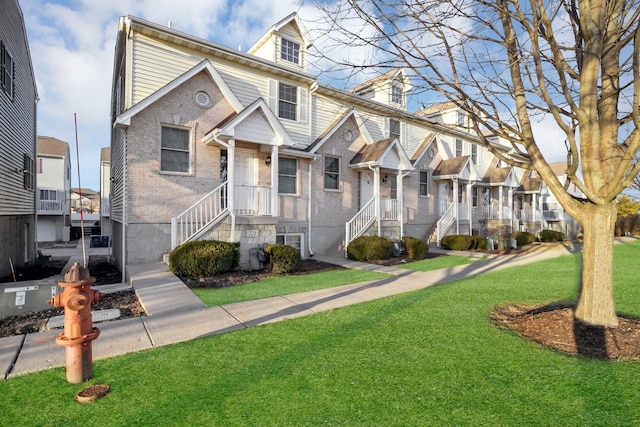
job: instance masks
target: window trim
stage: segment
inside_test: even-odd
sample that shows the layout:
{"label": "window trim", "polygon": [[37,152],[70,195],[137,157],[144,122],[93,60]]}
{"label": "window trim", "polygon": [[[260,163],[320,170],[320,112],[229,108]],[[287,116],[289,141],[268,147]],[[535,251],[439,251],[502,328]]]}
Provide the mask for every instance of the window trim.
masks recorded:
{"label": "window trim", "polygon": [[[285,196],[299,196],[298,173],[298,168],[299,164],[297,158],[287,157],[280,157],[278,160],[278,194]],[[280,168],[281,163],[282,165],[283,160],[288,161],[295,161],[295,175],[282,174]],[[282,187],[283,187],[280,183],[281,176],[294,179],[294,192],[282,192]]]}
{"label": "window trim", "polygon": [[[464,155],[464,143],[462,139],[458,138],[456,138],[455,141],[455,156],[453,157],[460,157]],[[460,148],[458,151],[458,144],[460,144]]]}
{"label": "window trim", "polygon": [[[12,100],[14,99],[15,73],[14,59],[8,51],[4,42],[0,41],[0,85],[4,93]],[[9,88],[7,90],[6,74],[7,76],[6,57],[10,58],[10,70],[7,72],[10,76]]]}
{"label": "window trim", "polygon": [[[421,197],[429,197],[430,185],[431,171],[430,169],[421,169],[419,170],[418,179],[418,196]],[[422,173],[426,173],[426,181],[422,181]],[[425,187],[425,191],[423,195],[422,188],[423,184]]]}
{"label": "window trim", "polygon": [[[389,118],[389,131],[388,133],[390,138],[396,137],[399,141],[401,138],[402,131],[401,130],[402,123],[400,119],[394,118]],[[397,133],[392,133],[393,129],[394,128],[393,123],[397,123]]]}
{"label": "window trim", "polygon": [[[301,65],[301,44],[285,37],[280,37],[280,59],[285,62],[297,65]],[[291,46],[287,46],[285,50],[285,43],[291,44]],[[289,58],[294,58],[297,60],[295,61]]]}
{"label": "window trim", "polygon": [[[294,121],[298,121],[298,87],[278,80],[277,92],[278,112],[278,117],[284,119]],[[293,117],[284,116],[282,115],[285,110],[282,107],[283,102],[284,104],[292,108]],[[285,89],[290,89],[293,96],[293,100],[283,98],[283,90],[287,90]],[[290,111],[286,109],[287,113]]]}
{"label": "window trim", "polygon": [[288,233],[284,232],[286,233],[276,233],[276,242],[278,242],[278,238],[282,236],[284,244],[289,246],[296,247],[287,243],[287,237],[299,237],[300,241],[300,246],[299,250],[301,257],[301,258],[305,258],[306,254],[305,253],[305,246],[304,237],[305,233]]}
{"label": "window trim", "polygon": [[474,165],[478,165],[479,161],[479,150],[477,144],[473,144],[472,142],[471,147],[471,158],[472,162]]}
{"label": "window trim", "polygon": [[392,84],[391,89],[391,102],[398,105],[403,105],[404,103],[404,99],[402,87],[398,84]]}
{"label": "window trim", "polygon": [[[341,158],[338,156],[325,154],[323,157],[323,190],[333,192],[342,192],[341,166]],[[326,167],[327,166],[326,162],[328,158],[335,159],[338,161],[338,168],[337,172],[327,172]],[[337,175],[337,188],[328,188],[326,185],[327,182],[326,179],[328,173]]]}
{"label": "window trim", "polygon": [[[159,161],[159,174],[182,175],[192,175],[192,156],[193,152],[192,141],[192,135],[191,128],[167,124],[161,124],[160,128],[160,142],[159,146],[160,150]],[[181,152],[186,152],[188,156],[188,165],[186,171],[180,171],[166,170],[162,169],[162,154],[165,150]],[[182,130],[187,132],[187,137],[188,149],[184,150],[173,148],[167,148],[163,147],[162,142],[162,128],[168,128],[173,129]]]}

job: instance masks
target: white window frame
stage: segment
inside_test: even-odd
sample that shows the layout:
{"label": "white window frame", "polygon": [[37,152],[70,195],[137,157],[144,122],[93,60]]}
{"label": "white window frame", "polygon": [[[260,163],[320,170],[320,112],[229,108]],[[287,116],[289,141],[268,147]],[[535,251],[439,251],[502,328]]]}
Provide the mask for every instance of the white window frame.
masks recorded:
{"label": "white window frame", "polygon": [[[323,160],[323,189],[326,191],[341,191],[341,159],[339,156],[331,155],[324,155]],[[337,188],[328,188],[326,184],[327,182],[326,180],[327,174],[337,174]],[[338,168],[337,172],[327,172],[326,168],[327,164],[327,159],[336,159],[338,163]]]}
{"label": "white window frame", "polygon": [[[278,82],[278,117],[281,118],[294,121],[297,121],[298,98],[297,93],[297,87],[283,82]],[[291,94],[294,99],[288,99],[282,95]],[[290,108],[285,109],[284,106],[288,106]],[[291,113],[294,117],[289,117]]]}
{"label": "white window frame", "polygon": [[[455,141],[455,156],[453,157],[461,157],[463,154],[464,156],[464,143],[462,139],[458,138],[456,138]],[[458,147],[459,144],[459,149]]]}
{"label": "white window frame", "polygon": [[479,163],[479,150],[477,144],[473,144],[472,142],[471,147],[471,158],[472,162],[474,165],[478,165]]}
{"label": "white window frame", "polygon": [[[419,174],[419,197],[429,197],[430,186],[431,172],[429,169],[420,169]],[[425,181],[422,180],[423,175],[422,174],[424,173],[426,177]],[[422,191],[423,187],[424,185],[425,190],[424,192]]]}
{"label": "white window frame", "polygon": [[[294,182],[294,192],[283,192],[283,186],[279,181],[278,186],[278,191],[280,195],[299,195],[298,188],[299,188],[298,183],[298,159],[289,157],[280,157],[278,163],[278,180],[280,181],[281,177],[289,178],[293,178]],[[295,162],[295,171],[294,175],[284,174],[280,171],[280,166],[287,161],[291,161]]]}
{"label": "white window frame", "polygon": [[[283,37],[281,37],[280,48],[280,58],[284,61],[298,65],[300,65],[301,53],[301,44],[294,41]],[[287,44],[287,46],[284,45]]]}
{"label": "white window frame", "polygon": [[403,100],[404,97],[402,92],[402,88],[401,86],[397,84],[393,84],[391,88],[391,102],[399,105],[403,105],[404,104]]}
{"label": "white window frame", "polygon": [[[308,107],[308,90],[303,87],[293,85],[289,83],[273,79],[269,79],[268,96],[269,102],[269,106],[276,116],[286,121],[294,121],[300,123],[307,123]],[[296,88],[295,119],[285,118],[287,117],[281,117],[280,104],[280,83],[291,87]],[[292,101],[283,100],[283,102],[290,102]]]}
{"label": "white window frame", "polygon": [[[287,245],[299,250],[301,258],[305,258],[304,241],[304,233],[276,233],[276,243],[279,243]],[[297,239],[299,242],[299,248],[295,245],[291,244],[289,238]],[[282,239],[282,241],[279,240]]]}
{"label": "white window frame", "polygon": [[[159,162],[160,160],[159,170],[161,174],[166,174],[189,175],[191,172],[192,162],[192,158],[191,129],[183,127],[164,124],[162,123],[160,133],[160,155]],[[162,169],[162,153],[165,151],[169,151],[187,153],[188,158],[187,167],[187,171],[182,171],[168,170]],[[165,128],[170,129],[174,129],[187,132],[187,150],[173,147],[163,147],[162,134],[162,130]]]}
{"label": "white window frame", "polygon": [[[402,129],[401,130],[402,124],[402,123],[399,119],[393,118],[389,118],[389,137],[395,137],[399,140],[401,139]],[[397,132],[393,134],[394,123],[398,123],[396,128]]]}

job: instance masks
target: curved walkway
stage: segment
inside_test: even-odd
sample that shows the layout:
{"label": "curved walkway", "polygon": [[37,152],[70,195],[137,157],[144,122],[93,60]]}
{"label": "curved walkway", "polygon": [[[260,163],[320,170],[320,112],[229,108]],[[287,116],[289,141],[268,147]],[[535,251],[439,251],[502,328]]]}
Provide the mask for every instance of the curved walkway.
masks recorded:
{"label": "curved walkway", "polygon": [[[525,254],[492,256],[488,262],[475,263],[428,272],[419,272],[393,267],[361,263],[338,257],[316,256],[315,259],[352,268],[380,271],[393,276],[385,279],[251,301],[208,307],[161,262],[128,266],[129,283],[113,286],[112,290],[133,287],[148,316],[117,320],[96,324],[101,332],[99,338],[93,342],[93,359],[97,360],[137,351],[303,316],[425,288],[496,270],[572,253],[581,249],[571,244],[559,244],[553,246],[539,245]],[[0,338],[0,379],[65,365],[65,350],[54,343],[61,330],[51,330],[22,336]],[[75,248],[62,251],[47,248],[46,253],[55,256],[82,256],[82,249]],[[478,253],[466,253],[477,258]],[[429,248],[433,252],[439,252],[437,248]],[[632,238],[616,239],[623,242]],[[447,253],[466,254],[448,251]]]}

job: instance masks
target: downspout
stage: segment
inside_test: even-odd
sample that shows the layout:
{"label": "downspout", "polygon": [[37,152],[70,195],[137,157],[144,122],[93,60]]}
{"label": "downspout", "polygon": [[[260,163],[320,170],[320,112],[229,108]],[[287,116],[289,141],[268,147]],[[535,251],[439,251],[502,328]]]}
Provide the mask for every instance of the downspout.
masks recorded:
{"label": "downspout", "polygon": [[[314,254],[312,248],[312,222],[311,218],[312,214],[312,164],[318,157],[314,155],[309,161],[308,172],[308,202],[307,225],[307,244],[309,256],[313,258]],[[314,82],[311,86],[309,91],[307,113],[308,114],[309,130],[308,134],[310,138],[313,131],[313,118],[314,116],[312,107],[313,105],[312,98],[313,100],[313,95],[316,91],[318,87],[317,82]],[[309,144],[311,144],[311,140],[309,139]]]}
{"label": "downspout", "polygon": [[455,212],[454,212],[456,220],[456,234],[459,235],[460,233],[460,229],[459,206],[458,195],[459,189],[458,178],[454,178],[453,181],[453,187],[454,185],[453,192],[453,200]]}
{"label": "downspout", "polygon": [[368,168],[374,172],[374,185],[375,211],[377,226],[377,236],[381,236],[380,201],[380,170],[379,166],[374,167],[368,164]]}
{"label": "downspout", "polygon": [[317,156],[313,156],[313,158],[309,160],[308,173],[308,190],[309,194],[308,199],[307,229],[307,241],[309,256],[313,258],[314,254],[312,248],[311,240],[312,234],[311,232],[312,228],[312,223],[311,221],[312,211],[312,163],[317,160]]}
{"label": "downspout", "polygon": [[404,200],[403,179],[410,175],[411,171],[404,173],[400,172],[398,175],[399,183],[398,182],[399,196],[399,211],[400,233],[400,239],[404,238],[404,214],[403,216],[404,208]]}
{"label": "downspout", "polygon": [[126,230],[126,221],[127,217],[126,212],[127,212],[126,193],[127,186],[126,185],[126,169],[127,143],[128,135],[125,131],[124,138],[125,140],[123,145],[122,156],[122,195],[123,199],[122,206],[123,204],[122,213],[122,231],[121,229],[122,237],[122,252],[121,256],[122,262],[121,269],[122,267],[122,282],[125,283],[126,281],[126,264],[127,266],[126,253],[127,244],[126,235],[127,235]]}
{"label": "downspout", "polygon": [[235,229],[236,221],[234,205],[235,207],[235,190],[233,186],[234,180],[235,170],[235,144],[232,138],[228,144],[219,138],[219,132],[215,132],[213,135],[214,140],[227,149],[229,157],[227,161],[228,172],[227,177],[228,208],[231,219],[231,234],[230,238],[231,242],[235,242]]}

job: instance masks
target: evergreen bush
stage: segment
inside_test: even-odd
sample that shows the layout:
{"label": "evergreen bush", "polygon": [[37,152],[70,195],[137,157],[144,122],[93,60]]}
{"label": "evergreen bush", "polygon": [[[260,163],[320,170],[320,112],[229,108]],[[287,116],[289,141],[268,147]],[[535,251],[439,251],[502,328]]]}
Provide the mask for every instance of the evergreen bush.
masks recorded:
{"label": "evergreen bush", "polygon": [[541,231],[540,232],[538,237],[540,242],[554,242],[563,241],[564,239],[564,234],[560,232],[554,230],[550,230],[546,229]]}
{"label": "evergreen bush", "polygon": [[419,239],[408,236],[404,236],[402,240],[405,249],[407,253],[407,258],[411,260],[421,260],[426,258],[429,249],[427,243]]}
{"label": "evergreen bush", "polygon": [[392,255],[393,241],[385,237],[373,236],[360,236],[350,242],[347,248],[347,255],[349,259],[364,262],[385,259]]}
{"label": "evergreen bush", "polygon": [[272,244],[266,246],[264,249],[265,254],[269,257],[270,262],[272,266],[272,272],[279,274],[288,274],[293,272],[298,268],[301,261],[300,251],[291,246],[282,244]]}
{"label": "evergreen bush", "polygon": [[534,234],[527,232],[518,232],[516,233],[515,233],[513,238],[516,239],[518,247],[522,247],[527,245],[536,241],[536,238]]}
{"label": "evergreen bush", "polygon": [[169,267],[172,272],[178,276],[186,277],[199,278],[209,277],[229,271],[237,268],[239,260],[239,243],[231,243],[214,240],[198,240],[184,243],[169,253]]}

